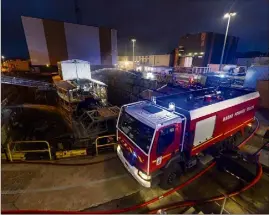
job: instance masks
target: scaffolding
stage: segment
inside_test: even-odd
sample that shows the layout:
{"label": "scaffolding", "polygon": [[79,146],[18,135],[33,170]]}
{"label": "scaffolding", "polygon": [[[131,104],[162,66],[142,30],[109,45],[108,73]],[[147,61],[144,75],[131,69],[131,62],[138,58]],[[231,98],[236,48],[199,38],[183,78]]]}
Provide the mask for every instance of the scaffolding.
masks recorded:
{"label": "scaffolding", "polygon": [[90,137],[91,138],[95,138],[102,134],[109,133],[114,133],[116,123],[120,110],[117,106],[112,106],[114,107],[107,107],[97,108],[96,110],[86,111],[81,115],[77,121],[79,123],[80,131],[80,138]]}

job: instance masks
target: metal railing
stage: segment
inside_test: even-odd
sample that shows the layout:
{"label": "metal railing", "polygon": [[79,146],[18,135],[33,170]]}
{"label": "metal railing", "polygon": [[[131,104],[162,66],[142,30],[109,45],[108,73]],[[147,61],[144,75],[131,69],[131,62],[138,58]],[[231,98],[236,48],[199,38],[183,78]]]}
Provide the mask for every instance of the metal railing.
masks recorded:
{"label": "metal railing", "polygon": [[[17,141],[9,142],[7,145],[7,151],[8,157],[11,162],[13,161],[13,156],[17,154],[24,155],[26,154],[24,153],[35,153],[44,152],[48,152],[49,158],[49,160],[52,160],[51,150],[49,142],[45,141],[40,141],[36,140],[38,141]],[[45,143],[48,148],[46,149],[42,149],[24,150],[16,150],[16,144],[23,144],[26,143]]]}
{"label": "metal railing", "polygon": [[[96,155],[98,155],[98,148],[100,148],[109,146],[113,146],[117,144],[117,142],[115,138],[116,138],[116,135],[104,135],[106,136],[101,136],[97,138],[96,139],[95,143],[96,151]],[[99,141],[103,139],[107,139],[107,143],[105,144],[103,144],[99,145]]]}
{"label": "metal railing", "polygon": [[192,69],[192,73],[195,74],[206,74],[213,71],[212,70],[210,67],[193,67]]}
{"label": "metal railing", "polygon": [[176,68],[175,66],[175,71],[179,73],[183,73],[198,74],[206,74],[210,72],[212,72],[212,68],[210,67],[183,67],[177,66]]}
{"label": "metal railing", "polygon": [[[32,141],[12,141],[7,144],[6,153],[1,153],[2,159],[6,157],[6,160],[11,162],[20,160],[26,160],[27,153],[36,153],[47,152],[50,160],[54,159],[54,158],[59,159],[71,157],[82,156],[87,156],[88,154],[88,150],[89,149],[85,148],[66,150],[60,150],[56,151],[53,154],[55,157],[53,158],[50,145],[48,141],[39,140],[36,140]],[[96,138],[94,144],[95,142],[95,148],[96,156],[98,156],[99,152],[99,148],[107,147],[112,146],[117,146],[116,135],[104,135],[106,136],[101,136]],[[24,149],[22,149],[26,147],[21,147],[19,146],[25,144],[33,144],[33,147],[38,149],[29,149],[28,150],[29,146]],[[92,138],[86,138],[79,140],[81,142],[88,141],[92,140]],[[39,144],[37,148],[34,144]],[[105,141],[106,142],[101,143],[101,141]],[[43,143],[44,145],[40,145],[40,143]]]}

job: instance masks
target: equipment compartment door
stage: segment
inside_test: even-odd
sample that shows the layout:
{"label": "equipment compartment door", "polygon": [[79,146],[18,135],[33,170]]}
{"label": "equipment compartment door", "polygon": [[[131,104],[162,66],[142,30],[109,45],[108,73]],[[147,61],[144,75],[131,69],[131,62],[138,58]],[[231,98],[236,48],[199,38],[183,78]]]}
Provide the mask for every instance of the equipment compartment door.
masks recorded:
{"label": "equipment compartment door", "polygon": [[211,117],[210,117],[203,120],[197,122],[196,125],[194,141],[193,146],[196,146],[206,141],[212,137],[214,131],[216,119],[216,115]]}

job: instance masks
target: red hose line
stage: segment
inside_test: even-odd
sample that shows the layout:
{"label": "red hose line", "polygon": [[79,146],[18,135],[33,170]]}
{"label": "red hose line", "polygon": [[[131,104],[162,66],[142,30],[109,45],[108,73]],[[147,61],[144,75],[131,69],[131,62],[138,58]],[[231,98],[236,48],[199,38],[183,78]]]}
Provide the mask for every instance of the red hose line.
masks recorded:
{"label": "red hose line", "polygon": [[260,125],[260,124],[257,118],[255,117],[256,122],[257,120],[257,125],[255,129],[250,136],[243,141],[243,142],[238,145],[238,147],[239,149],[243,147],[254,135],[258,130]]}
{"label": "red hose line", "polygon": [[[2,213],[5,214],[31,214],[35,213],[44,214],[64,214],[62,213],[71,214],[114,214],[123,213],[136,210],[137,209],[144,207],[157,201],[181,189],[189,184],[201,176],[214,166],[217,162],[213,162],[206,168],[182,184],[160,196],[154,198],[150,200],[143,203],[126,208],[113,210],[103,211],[86,212],[70,211],[63,211],[43,210],[3,210]],[[258,129],[259,125],[259,121],[257,120],[258,124],[257,126],[250,136],[243,141],[238,147],[241,148],[255,133]],[[188,201],[182,202],[178,203],[178,204],[182,203],[186,204],[187,207],[189,203],[190,204],[193,204],[193,202]],[[220,198],[221,197],[226,198],[222,196],[217,196]],[[262,168],[261,170],[261,176],[262,174]],[[182,207],[184,206],[180,206],[178,207]],[[175,205],[176,203],[172,204]]]}
{"label": "red hose line", "polygon": [[103,211],[84,212],[74,211],[64,211],[44,210],[4,210],[3,209],[2,214],[37,214],[35,213],[44,214],[64,214],[62,213],[69,214],[114,214],[123,213],[136,210],[137,209],[144,207],[157,201],[181,189],[189,184],[204,174],[216,164],[216,162],[213,162],[207,167],[185,182],[184,183],[169,191],[168,191],[162,195],[154,198],[150,200],[143,203],[126,208],[113,210]]}
{"label": "red hose line", "polygon": [[161,209],[166,211],[182,207],[198,205],[198,204],[202,204],[217,201],[225,199],[223,198],[231,197],[235,196],[247,190],[252,187],[259,181],[262,176],[263,171],[262,168],[261,164],[259,162],[258,166],[259,168],[258,173],[251,183],[241,189],[237,191],[235,191],[225,195],[220,195],[212,197],[207,199],[199,200],[194,200],[182,201],[171,204],[166,205],[150,211],[149,213],[153,214],[157,213],[157,211]]}

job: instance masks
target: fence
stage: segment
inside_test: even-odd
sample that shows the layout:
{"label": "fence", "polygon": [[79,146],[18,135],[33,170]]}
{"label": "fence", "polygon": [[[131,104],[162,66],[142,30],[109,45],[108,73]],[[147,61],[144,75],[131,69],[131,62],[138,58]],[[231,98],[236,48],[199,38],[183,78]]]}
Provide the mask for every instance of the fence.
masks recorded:
{"label": "fence", "polygon": [[[12,142],[9,142],[7,145],[7,154],[8,158],[11,162],[15,159],[16,160],[22,160],[26,159],[26,153],[37,153],[48,152],[49,159],[52,160],[51,150],[50,145],[47,141],[16,141]],[[34,147],[38,149],[31,149],[34,143],[40,143],[34,146]],[[41,143],[45,143],[43,144],[39,144]]]}
{"label": "fence", "polygon": [[[107,136],[103,136],[96,138],[95,144],[96,148],[96,155],[98,155],[98,149],[101,148],[109,146],[115,146],[117,143],[116,139],[116,135],[105,135]],[[106,143],[99,144],[102,139],[104,142],[104,139]]]}

